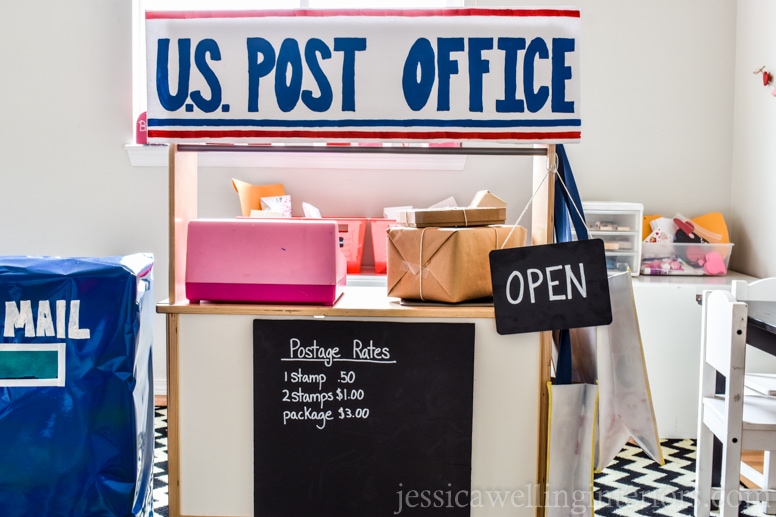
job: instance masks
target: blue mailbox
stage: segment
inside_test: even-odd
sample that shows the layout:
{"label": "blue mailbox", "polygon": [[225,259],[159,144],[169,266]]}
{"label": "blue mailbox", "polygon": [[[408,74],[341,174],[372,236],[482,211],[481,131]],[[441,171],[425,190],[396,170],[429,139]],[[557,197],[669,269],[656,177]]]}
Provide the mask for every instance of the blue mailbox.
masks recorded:
{"label": "blue mailbox", "polygon": [[152,516],[152,480],[154,436],[152,353],[154,303],[152,285],[153,257],[145,253],[120,257],[88,258],[30,257],[0,257],[0,321],[3,325],[0,346],[0,514],[5,517],[38,516]]}

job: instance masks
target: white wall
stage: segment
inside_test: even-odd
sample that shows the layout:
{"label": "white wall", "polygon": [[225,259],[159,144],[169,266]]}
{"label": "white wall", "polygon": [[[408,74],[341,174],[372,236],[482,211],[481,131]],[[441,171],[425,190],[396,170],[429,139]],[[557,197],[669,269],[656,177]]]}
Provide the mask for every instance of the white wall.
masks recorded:
{"label": "white wall", "polygon": [[[167,296],[167,180],[165,167],[130,167],[123,145],[132,141],[131,74],[131,2],[124,0],[78,0],[74,2],[3,2],[0,6],[0,41],[3,51],[3,79],[0,84],[4,122],[0,131],[0,255],[19,254],[77,255],[114,255],[152,251],[156,258],[156,293],[158,300]],[[697,0],[640,2],[621,0],[579,0],[582,16],[583,143],[567,147],[583,199],[642,202],[647,213],[696,215],[713,209],[731,215],[733,92],[736,4],[727,0]],[[510,223],[530,198],[529,162],[478,157],[469,159],[465,170],[424,173],[409,172],[231,169],[202,171],[201,216],[227,216],[237,212],[237,199],[228,182],[231,176],[254,182],[282,180],[291,194],[338,215],[379,215],[382,206],[407,203],[422,206],[451,194],[466,203],[477,189],[487,188],[510,201]],[[164,318],[156,317],[155,374],[158,389],[164,390]],[[772,54],[747,60],[735,75],[755,82],[749,69],[776,62]],[[751,192],[735,186],[736,218],[744,219],[749,197],[759,190],[754,186]],[[775,152],[760,148],[739,152],[737,161],[752,160],[747,170],[763,165],[758,154]],[[767,7],[770,17],[750,14],[763,36],[774,7]],[[553,5],[559,3],[535,0],[514,5]],[[750,230],[734,226],[733,231],[753,238]],[[733,253],[733,261],[747,247],[743,244]],[[479,0],[479,6],[498,4]]]}
{"label": "white wall", "polygon": [[764,65],[772,74],[776,74],[776,33],[772,24],[776,17],[776,3],[768,0],[747,0],[738,2],[735,81],[734,157],[733,165],[732,198],[733,215],[732,224],[736,242],[735,250],[732,256],[733,266],[742,271],[758,277],[776,276],[776,241],[773,237],[776,220],[776,96],[772,95],[776,82],[767,88],[762,85],[761,76],[752,73]]}
{"label": "white wall", "polygon": [[[732,156],[733,78],[735,34],[735,3],[728,0],[659,0],[655,1],[611,0],[579,0],[570,4],[580,7],[582,19],[581,53],[583,134],[581,143],[568,146],[569,156],[583,199],[594,200],[641,202],[647,214],[672,215],[678,211],[691,217],[711,211],[719,211],[730,217],[730,180]],[[517,5],[567,5],[552,0],[508,2]],[[505,2],[478,0],[477,5],[497,5]]]}
{"label": "white wall", "polygon": [[[131,71],[131,2],[124,0],[78,0],[71,2],[0,2],[0,45],[2,56],[0,153],[0,255],[50,255],[73,256],[121,255],[139,252],[153,252],[157,262],[155,276],[157,297],[162,295],[167,273],[166,227],[167,181],[164,169],[131,168],[123,145],[132,140]],[[155,318],[155,375],[164,389],[164,319]]]}

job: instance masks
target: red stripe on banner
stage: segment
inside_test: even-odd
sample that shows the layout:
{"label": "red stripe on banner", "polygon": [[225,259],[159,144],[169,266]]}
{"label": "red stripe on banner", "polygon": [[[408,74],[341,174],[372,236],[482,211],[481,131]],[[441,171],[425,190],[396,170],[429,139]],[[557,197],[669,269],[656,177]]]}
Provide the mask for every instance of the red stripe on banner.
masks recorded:
{"label": "red stripe on banner", "polygon": [[412,17],[467,16],[537,17],[559,17],[580,18],[580,11],[571,9],[524,9],[453,8],[449,9],[413,9],[409,10],[397,9],[334,9],[328,10],[310,9],[277,10],[193,11],[146,11],[146,20],[163,19],[231,18],[299,17],[364,17],[389,16]]}
{"label": "red stripe on banner", "polygon": [[581,138],[581,131],[539,132],[494,132],[490,133],[474,132],[448,132],[444,131],[430,132],[406,132],[354,131],[344,132],[304,130],[292,130],[281,133],[271,131],[251,130],[197,130],[189,131],[148,129],[148,138],[171,139],[182,139],[262,138],[266,139],[277,138],[344,139],[367,139],[380,140],[384,139],[397,140],[403,139],[412,140],[435,140],[439,139],[454,140],[519,140],[530,141],[555,139],[562,140],[575,140]]}

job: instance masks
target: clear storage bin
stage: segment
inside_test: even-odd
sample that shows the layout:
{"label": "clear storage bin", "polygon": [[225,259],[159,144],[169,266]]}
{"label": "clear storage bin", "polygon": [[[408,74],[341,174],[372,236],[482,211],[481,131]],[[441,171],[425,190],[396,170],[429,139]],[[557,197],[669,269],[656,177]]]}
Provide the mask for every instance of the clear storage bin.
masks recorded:
{"label": "clear storage bin", "polygon": [[642,247],[642,252],[640,272],[644,275],[720,276],[727,274],[728,265],[733,246],[733,243],[687,243],[665,242],[651,243],[643,242]]}

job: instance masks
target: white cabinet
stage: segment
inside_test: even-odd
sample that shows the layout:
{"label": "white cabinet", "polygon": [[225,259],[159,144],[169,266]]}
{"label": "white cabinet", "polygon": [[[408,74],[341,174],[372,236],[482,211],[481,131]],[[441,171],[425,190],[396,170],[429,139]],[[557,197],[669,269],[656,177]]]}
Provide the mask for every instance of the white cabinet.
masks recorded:
{"label": "white cabinet", "polygon": [[[713,289],[729,290],[733,280],[753,281],[753,277],[730,271],[727,276],[691,277],[641,276],[633,279],[633,289],[655,417],[660,438],[695,438],[697,433],[701,326],[701,307],[697,300],[704,290]],[[753,350],[750,346],[747,355]]]}
{"label": "white cabinet", "polygon": [[583,208],[590,238],[599,238],[603,240],[606,252],[607,269],[613,271],[623,271],[630,269],[633,276],[637,276],[639,271],[642,235],[643,205],[639,203],[613,202],[583,202]]}

